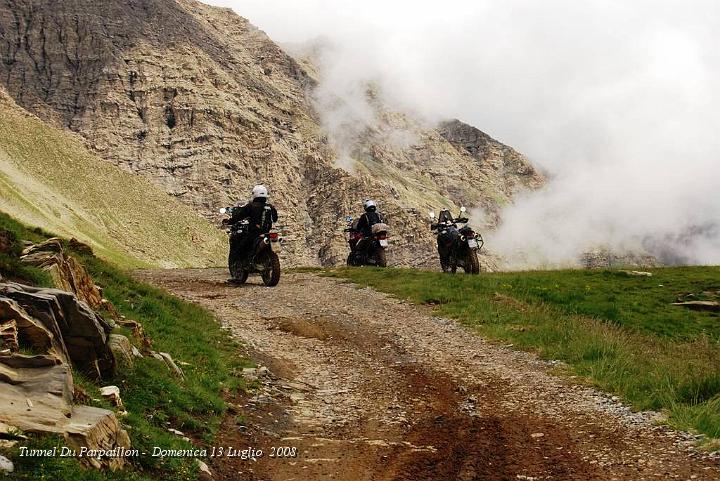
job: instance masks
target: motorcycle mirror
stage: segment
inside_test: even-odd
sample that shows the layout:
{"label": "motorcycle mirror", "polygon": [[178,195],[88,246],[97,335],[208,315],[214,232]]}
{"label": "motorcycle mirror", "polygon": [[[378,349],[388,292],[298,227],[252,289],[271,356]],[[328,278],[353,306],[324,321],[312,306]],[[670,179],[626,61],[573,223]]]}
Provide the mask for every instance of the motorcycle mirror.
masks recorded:
{"label": "motorcycle mirror", "polygon": [[220,208],[219,211],[220,214],[226,214],[228,210],[229,209],[222,207],[224,208]]}
{"label": "motorcycle mirror", "polygon": [[460,207],[460,212],[463,213],[465,213],[467,209],[463,206]]}
{"label": "motorcycle mirror", "polygon": [[435,218],[435,214],[434,211],[430,211],[429,214],[429,216],[431,220]]}

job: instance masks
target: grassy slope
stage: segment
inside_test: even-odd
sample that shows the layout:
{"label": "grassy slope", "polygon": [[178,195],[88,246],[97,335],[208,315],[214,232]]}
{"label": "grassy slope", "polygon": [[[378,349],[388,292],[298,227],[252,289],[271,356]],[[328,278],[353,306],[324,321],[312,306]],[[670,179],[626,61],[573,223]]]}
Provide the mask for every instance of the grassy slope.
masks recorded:
{"label": "grassy slope", "polygon": [[222,234],[190,209],[138,176],[124,172],[93,155],[72,135],[51,127],[20,109],[0,91],[0,210],[7,212],[27,224],[39,226],[65,236],[74,237],[91,245],[101,256],[123,266],[157,265],[166,267],[219,265],[223,262],[225,242]]}
{"label": "grassy slope", "polygon": [[511,341],[518,347],[537,351],[542,357],[566,361],[571,371],[604,390],[619,394],[639,409],[663,410],[668,414],[670,423],[679,428],[694,429],[716,438],[720,435],[720,315],[695,312],[671,305],[678,294],[720,289],[720,268],[712,267],[654,269],[652,277],[628,277],[616,271],[566,271],[487,274],[479,276],[448,275],[414,270],[380,269],[340,269],[329,273],[418,303],[433,305],[437,314],[457,319],[491,338]]}
{"label": "grassy slope", "polygon": [[[130,415],[121,421],[128,425],[133,447],[150,453],[154,445],[164,448],[188,448],[189,444],[166,430],[170,427],[181,430],[200,443],[211,442],[226,408],[222,394],[242,388],[243,384],[237,373],[248,364],[239,351],[239,347],[220,326],[208,311],[169,295],[160,290],[134,280],[121,270],[97,258],[76,254],[78,258],[89,270],[95,281],[104,288],[104,293],[124,315],[141,323],[153,342],[153,350],[168,352],[181,364],[186,376],[184,381],[175,378],[161,362],[153,358],[137,359],[133,367],[120,369],[115,379],[107,380],[104,385],[116,384],[120,387],[123,401]],[[193,459],[140,457],[134,459],[132,467],[116,474],[84,469],[75,458],[37,458],[19,457],[17,449],[9,454],[17,467],[13,479],[32,480],[40,479],[57,480],[138,480],[161,479],[184,480],[196,479],[196,469]],[[50,280],[35,268],[20,268],[12,252],[0,258],[0,274],[29,283],[46,283]],[[0,212],[0,227],[13,232],[18,241],[25,239],[38,241],[49,236],[26,228]],[[23,444],[30,447],[49,447],[63,445],[62,441],[54,437],[36,437]],[[75,381],[86,389],[92,398],[99,398],[97,387],[76,373]],[[104,402],[93,402],[94,405],[109,408]],[[130,338],[137,345],[139,340]]]}

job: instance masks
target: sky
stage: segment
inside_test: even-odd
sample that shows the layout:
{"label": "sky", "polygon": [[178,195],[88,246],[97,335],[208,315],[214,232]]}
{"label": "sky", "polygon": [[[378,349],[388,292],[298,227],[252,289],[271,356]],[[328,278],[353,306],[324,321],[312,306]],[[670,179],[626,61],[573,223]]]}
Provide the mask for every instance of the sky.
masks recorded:
{"label": "sky", "polygon": [[668,262],[720,264],[720,134],[720,28],[720,1],[635,0],[629,1],[600,0],[451,0],[439,1],[215,0],[208,3],[230,6],[283,45],[323,39],[334,47],[323,59],[323,81],[318,90],[345,98],[353,108],[324,117],[331,132],[348,115],[371,121],[361,102],[362,85],[372,81],[399,107],[432,121],[457,117],[522,152],[549,175],[547,188],[520,198],[503,212],[503,224],[487,237],[490,248],[512,259],[519,253],[524,267],[568,262],[592,247],[605,246],[619,251],[648,250]]}

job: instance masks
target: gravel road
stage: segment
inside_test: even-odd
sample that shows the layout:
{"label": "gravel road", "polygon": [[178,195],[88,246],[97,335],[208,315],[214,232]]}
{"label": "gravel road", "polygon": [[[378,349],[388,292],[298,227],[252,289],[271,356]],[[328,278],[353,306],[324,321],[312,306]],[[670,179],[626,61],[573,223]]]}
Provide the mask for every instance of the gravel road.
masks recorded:
{"label": "gravel road", "polygon": [[[222,456],[208,462],[217,479],[239,480],[579,480],[720,479],[719,462],[693,449],[693,437],[656,425],[653,414],[635,414],[611,397],[550,374],[553,364],[486,340],[452,321],[434,317],[428,307],[415,306],[366,288],[362,289],[339,280],[298,273],[284,275],[277,289],[264,288],[255,277],[242,287],[227,284],[225,270],[201,270],[139,271],[136,276],[210,309],[247,348],[249,355],[268,369],[246,375],[259,377],[260,388],[253,396],[236,400],[243,418],[228,416],[216,446],[263,449],[264,455],[256,460]],[[297,448],[297,457],[272,458],[268,455],[277,447]]]}

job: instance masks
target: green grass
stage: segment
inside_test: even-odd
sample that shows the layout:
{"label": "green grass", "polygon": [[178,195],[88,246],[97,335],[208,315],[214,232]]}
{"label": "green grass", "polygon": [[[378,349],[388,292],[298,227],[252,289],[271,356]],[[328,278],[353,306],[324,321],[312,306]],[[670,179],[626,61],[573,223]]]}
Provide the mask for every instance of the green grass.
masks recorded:
{"label": "green grass", "polygon": [[11,244],[8,252],[0,252],[0,276],[6,279],[44,286],[52,286],[52,281],[49,276],[45,272],[38,268],[22,264],[19,260],[20,254],[24,247],[22,243],[23,240],[29,240],[35,242],[40,242],[48,238],[48,235],[39,229],[30,229],[0,211],[0,235],[7,236],[11,239]]}
{"label": "green grass", "polygon": [[[152,350],[170,353],[186,374],[185,380],[177,379],[162,362],[150,357],[136,360],[133,367],[120,369],[115,378],[103,381],[103,385],[118,384],[128,416],[120,419],[128,428],[133,448],[150,453],[155,445],[164,448],[189,448],[189,444],[166,430],[171,427],[182,431],[200,445],[213,441],[226,410],[225,396],[245,387],[239,373],[250,364],[240,351],[240,345],[229,336],[207,310],[174,297],[161,290],[135,280],[126,272],[94,256],[73,253],[87,268],[96,283],[104,288],[104,294],[126,318],[139,321],[153,343]],[[77,459],[20,457],[17,449],[9,453],[17,468],[13,479],[30,480],[140,480],[161,479],[184,480],[196,479],[197,474],[193,459],[143,456],[134,459],[129,468],[117,473],[98,472],[82,467]],[[37,269],[26,270],[17,260],[17,249],[14,245],[13,251],[0,259],[4,276],[34,284],[39,280],[46,285],[50,285],[50,279]],[[0,212],[0,227],[12,231],[21,246],[21,239],[41,241],[51,234],[30,230]],[[35,448],[63,446],[62,440],[54,436],[35,436],[22,445]],[[75,373],[76,382],[95,400],[99,397],[97,386]],[[110,408],[106,401],[90,401],[93,405]],[[139,346],[139,340],[131,338],[132,342]]]}
{"label": "green grass", "polygon": [[566,361],[572,373],[602,389],[620,395],[638,409],[660,410],[667,413],[670,424],[678,428],[696,430],[715,438],[720,436],[720,318],[717,314],[696,312],[672,305],[679,294],[717,290],[720,283],[720,267],[687,267],[652,269],[653,277],[630,277],[618,271],[556,271],[485,274],[478,276],[451,275],[413,270],[364,268],[360,269],[338,269],[326,273],[421,304],[430,304],[438,315],[456,319],[472,327],[489,338],[513,342],[516,347],[537,352],[541,357]]}

